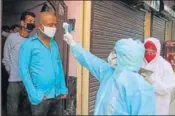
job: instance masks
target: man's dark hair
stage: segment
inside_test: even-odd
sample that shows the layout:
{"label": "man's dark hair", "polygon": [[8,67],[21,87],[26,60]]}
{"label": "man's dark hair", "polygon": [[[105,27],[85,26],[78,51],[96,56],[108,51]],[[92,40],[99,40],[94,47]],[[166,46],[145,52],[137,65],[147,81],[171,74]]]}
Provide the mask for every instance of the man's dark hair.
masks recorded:
{"label": "man's dark hair", "polygon": [[40,12],[44,12],[49,11],[49,6],[46,4],[44,4],[43,7],[42,7]]}
{"label": "man's dark hair", "polygon": [[10,27],[6,25],[4,25],[3,27],[2,25],[2,30],[8,32],[10,32]]}
{"label": "man's dark hair", "polygon": [[11,30],[13,30],[17,27],[20,27],[20,25],[16,24],[11,26]]}
{"label": "man's dark hair", "polygon": [[53,12],[56,16],[54,9],[51,7],[50,7],[45,3],[42,7],[40,12]]}
{"label": "man's dark hair", "polygon": [[20,18],[20,21],[24,20],[22,21],[24,21],[27,15],[31,16],[35,18],[36,15],[32,12],[26,12],[28,11],[24,12],[23,12]]}

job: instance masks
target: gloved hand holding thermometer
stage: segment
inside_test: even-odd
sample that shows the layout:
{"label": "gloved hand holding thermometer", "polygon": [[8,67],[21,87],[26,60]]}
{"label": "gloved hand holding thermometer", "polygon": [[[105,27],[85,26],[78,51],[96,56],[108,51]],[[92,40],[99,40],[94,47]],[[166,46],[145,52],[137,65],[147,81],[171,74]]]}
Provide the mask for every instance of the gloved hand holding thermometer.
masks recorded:
{"label": "gloved hand holding thermometer", "polygon": [[63,24],[63,28],[65,29],[64,40],[64,42],[65,40],[67,44],[71,46],[74,46],[78,43],[76,43],[74,39],[73,41],[73,38],[71,34],[70,34],[72,30],[72,26],[69,24],[65,22]]}

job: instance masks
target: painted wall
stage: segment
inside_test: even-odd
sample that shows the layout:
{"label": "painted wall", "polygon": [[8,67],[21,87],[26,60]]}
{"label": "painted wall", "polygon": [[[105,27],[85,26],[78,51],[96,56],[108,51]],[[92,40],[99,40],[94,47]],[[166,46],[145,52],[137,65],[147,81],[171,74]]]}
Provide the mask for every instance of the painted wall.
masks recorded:
{"label": "painted wall", "polygon": [[[2,20],[2,24],[5,25],[9,25],[18,24],[20,23],[19,19],[20,20],[21,13],[29,9],[32,9],[29,11],[33,11],[35,14],[37,11],[38,7],[35,6],[38,6],[44,3],[45,1],[43,0],[41,1],[27,1],[15,2],[17,3],[14,5],[19,7],[11,7],[11,10],[10,8],[7,8],[6,4],[2,4],[5,5],[2,7],[6,9],[2,10],[6,12],[4,13],[3,11]],[[8,7],[10,7],[10,5],[13,5],[14,6],[11,1],[10,3],[9,1]]]}
{"label": "painted wall", "polygon": [[2,18],[2,25],[9,25],[10,26],[15,24],[19,24],[20,22],[20,15],[3,15]]}
{"label": "painted wall", "polygon": [[[65,2],[68,7],[68,19],[76,18],[74,19],[76,19],[75,28],[73,32],[72,33],[74,38],[78,43],[80,39],[80,30],[81,32],[80,27],[80,22],[79,24],[80,20],[80,15],[81,17],[80,10],[82,8],[80,8],[83,2],[84,1],[65,1]],[[76,68],[77,70],[77,63],[73,57],[71,53],[69,53],[69,76],[75,76],[76,78],[77,74],[76,72],[77,72]]]}

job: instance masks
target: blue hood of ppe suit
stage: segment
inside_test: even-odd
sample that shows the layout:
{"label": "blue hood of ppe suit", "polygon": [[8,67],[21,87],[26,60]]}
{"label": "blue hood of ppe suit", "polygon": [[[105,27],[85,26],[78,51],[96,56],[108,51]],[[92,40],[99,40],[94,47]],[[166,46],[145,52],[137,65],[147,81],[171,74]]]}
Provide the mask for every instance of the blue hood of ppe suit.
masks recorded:
{"label": "blue hood of ppe suit", "polygon": [[138,72],[143,62],[144,55],[145,51],[144,45],[138,40],[128,39],[123,39],[121,40],[117,41],[114,48],[116,52],[117,56],[117,66],[118,68],[127,69],[133,71]]}
{"label": "blue hood of ppe suit", "polygon": [[[137,73],[139,70],[143,61],[144,55],[144,48],[143,44],[139,41],[131,39],[123,39],[116,42],[116,43],[114,48],[117,54],[117,67],[113,68],[109,63],[99,58],[83,48],[78,44],[72,47],[72,53],[75,58],[82,66],[86,67],[91,74],[99,81],[100,85],[97,92],[96,96],[96,100],[95,107],[89,107],[89,110],[92,111],[94,110],[94,115],[155,115],[155,93],[153,88],[150,84],[146,82],[142,76]],[[94,99],[90,95],[88,103],[90,104],[94,104]],[[91,83],[89,83],[90,88],[91,92],[95,92],[93,88]],[[95,81],[91,79],[89,82]]]}

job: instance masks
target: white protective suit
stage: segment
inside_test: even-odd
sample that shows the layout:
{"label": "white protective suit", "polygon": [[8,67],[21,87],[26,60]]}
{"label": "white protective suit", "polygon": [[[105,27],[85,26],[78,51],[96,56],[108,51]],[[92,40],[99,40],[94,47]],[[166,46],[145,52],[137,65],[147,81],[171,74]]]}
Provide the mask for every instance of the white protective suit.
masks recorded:
{"label": "white protective suit", "polygon": [[171,99],[171,92],[175,87],[175,75],[171,66],[169,62],[167,62],[161,55],[160,57],[161,46],[159,40],[155,38],[151,37],[152,38],[148,38],[145,42],[150,41],[154,43],[157,49],[157,54],[155,58],[150,62],[148,63],[145,58],[142,67],[143,68],[154,72],[151,77],[145,79],[152,84],[155,89],[156,93],[156,115],[168,115],[169,113],[169,107]]}

